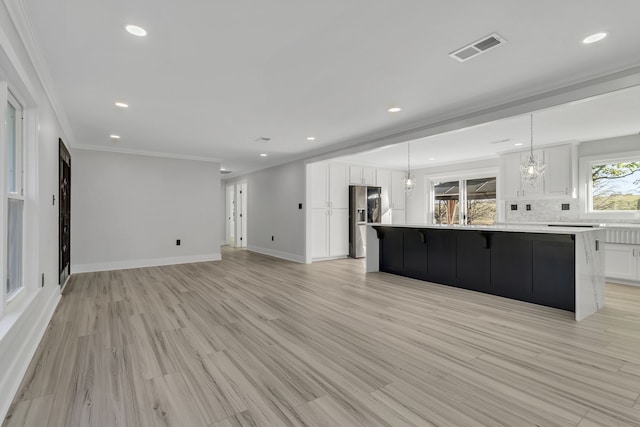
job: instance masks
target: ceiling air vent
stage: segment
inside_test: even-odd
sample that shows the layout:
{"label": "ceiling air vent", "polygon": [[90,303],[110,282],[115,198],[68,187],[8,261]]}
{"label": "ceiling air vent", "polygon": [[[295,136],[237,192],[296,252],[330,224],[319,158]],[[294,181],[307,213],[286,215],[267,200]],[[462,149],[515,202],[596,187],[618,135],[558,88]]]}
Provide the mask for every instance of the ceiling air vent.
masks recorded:
{"label": "ceiling air vent", "polygon": [[461,62],[463,62],[469,59],[494,48],[506,42],[506,40],[494,32],[493,34],[483,38],[459,49],[449,54],[449,56]]}

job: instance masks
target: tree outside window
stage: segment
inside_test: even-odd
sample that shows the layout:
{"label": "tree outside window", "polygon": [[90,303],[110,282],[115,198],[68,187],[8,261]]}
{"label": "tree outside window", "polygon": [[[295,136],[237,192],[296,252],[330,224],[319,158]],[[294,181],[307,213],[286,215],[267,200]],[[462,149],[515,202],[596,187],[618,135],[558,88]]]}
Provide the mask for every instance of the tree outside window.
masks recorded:
{"label": "tree outside window", "polygon": [[592,209],[595,211],[627,211],[640,210],[640,161],[635,162],[624,162],[601,164],[593,165],[591,170],[592,182]]}

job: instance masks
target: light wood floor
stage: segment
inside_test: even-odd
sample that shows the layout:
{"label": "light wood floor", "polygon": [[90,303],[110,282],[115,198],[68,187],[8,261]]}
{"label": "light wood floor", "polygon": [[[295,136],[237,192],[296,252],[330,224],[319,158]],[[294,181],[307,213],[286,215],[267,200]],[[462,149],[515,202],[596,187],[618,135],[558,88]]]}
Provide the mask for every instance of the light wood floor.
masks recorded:
{"label": "light wood floor", "polygon": [[343,260],[301,265],[242,251],[226,249],[220,262],[75,275],[56,312],[3,425],[37,427],[110,426],[216,426],[463,426],[640,426],[640,289],[609,284],[605,309],[578,324],[567,312],[380,273],[365,275],[361,260]]}

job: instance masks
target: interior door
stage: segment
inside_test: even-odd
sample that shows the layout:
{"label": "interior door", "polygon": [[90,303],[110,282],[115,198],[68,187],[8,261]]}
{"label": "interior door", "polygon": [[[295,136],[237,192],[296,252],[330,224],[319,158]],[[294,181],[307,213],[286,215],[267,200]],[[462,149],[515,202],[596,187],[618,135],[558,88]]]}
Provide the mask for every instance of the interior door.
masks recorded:
{"label": "interior door", "polygon": [[237,193],[236,194],[236,225],[237,229],[235,247],[247,248],[247,183],[246,183],[241,183],[236,186]]}
{"label": "interior door", "polygon": [[71,157],[61,138],[59,140],[59,194],[58,198],[59,210],[59,284],[63,286],[70,274],[70,241],[71,185]]}
{"label": "interior door", "polygon": [[226,243],[231,246],[235,246],[235,185],[228,185],[226,189]]}

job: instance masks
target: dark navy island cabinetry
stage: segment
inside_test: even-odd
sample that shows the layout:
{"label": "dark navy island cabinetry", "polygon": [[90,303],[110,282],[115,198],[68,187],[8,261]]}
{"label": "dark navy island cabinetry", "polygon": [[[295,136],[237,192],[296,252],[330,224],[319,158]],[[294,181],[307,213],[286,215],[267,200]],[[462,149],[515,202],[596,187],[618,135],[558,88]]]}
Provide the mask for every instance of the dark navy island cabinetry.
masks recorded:
{"label": "dark navy island cabinetry", "polygon": [[[402,226],[372,225],[370,231],[373,242],[368,245],[368,256],[377,259],[380,271],[543,305],[575,312],[578,320],[602,307],[604,288],[603,256],[598,247],[599,230],[527,230],[505,227],[478,227]],[[377,271],[373,263],[368,260],[368,271]]]}

